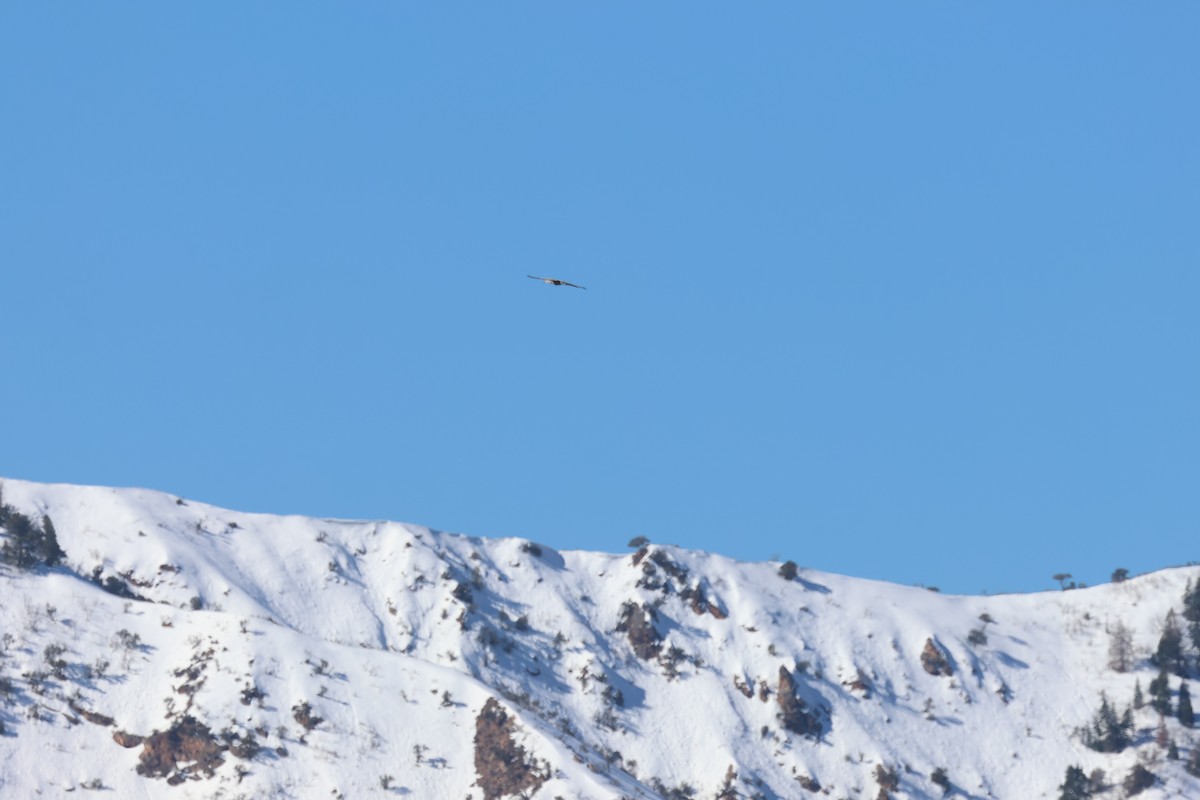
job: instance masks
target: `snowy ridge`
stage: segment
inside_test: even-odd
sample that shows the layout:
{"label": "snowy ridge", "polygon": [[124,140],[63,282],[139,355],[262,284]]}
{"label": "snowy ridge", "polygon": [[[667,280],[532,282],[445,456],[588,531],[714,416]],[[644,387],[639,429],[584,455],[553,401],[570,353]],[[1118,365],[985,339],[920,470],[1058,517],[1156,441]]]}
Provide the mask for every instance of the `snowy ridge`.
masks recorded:
{"label": "snowy ridge", "polygon": [[[983,597],[960,596],[800,569],[793,580],[780,575],[780,564],[738,562],[716,555],[654,544],[622,555],[559,551],[518,539],[484,540],[390,522],[355,522],[239,513],[150,491],[3,481],[3,502],[33,519],[50,516],[66,558],[61,566],[22,571],[2,565],[0,679],[9,686],[0,698],[0,789],[10,798],[111,790],[116,797],[261,797],[568,798],[939,798],[1058,798],[1067,766],[1105,770],[1108,786],[1094,797],[1122,797],[1121,780],[1140,762],[1158,777],[1142,797],[1200,797],[1200,779],[1185,770],[1200,736],[1169,717],[1163,723],[1180,756],[1173,761],[1154,740],[1160,717],[1147,707],[1134,712],[1134,744],[1116,754],[1087,749],[1074,731],[1092,722],[1103,692],[1120,710],[1159,673],[1150,661],[1164,621],[1200,568],[1171,569],[1109,585],[1065,592]],[[478,772],[477,722],[490,698],[501,703],[534,784],[507,795]],[[187,717],[204,725],[221,748],[205,769],[184,758],[158,776],[137,773],[149,745],[122,746],[114,739],[163,731]],[[1112,629],[1119,621],[1133,633],[1134,669],[1120,674],[1106,667]],[[46,648],[63,647],[57,672]]]}

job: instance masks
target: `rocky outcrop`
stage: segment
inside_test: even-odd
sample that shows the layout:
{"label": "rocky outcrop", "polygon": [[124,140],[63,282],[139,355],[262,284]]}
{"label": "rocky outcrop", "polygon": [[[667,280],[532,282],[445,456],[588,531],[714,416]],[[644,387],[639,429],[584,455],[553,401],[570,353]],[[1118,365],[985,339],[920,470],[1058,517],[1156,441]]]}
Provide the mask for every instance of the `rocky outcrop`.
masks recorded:
{"label": "rocky outcrop", "polygon": [[515,741],[513,735],[516,731],[515,721],[495,698],[488,698],[476,720],[476,733],[474,739],[476,783],[483,791],[483,800],[494,800],[515,795],[532,796],[549,777],[549,765],[540,765],[526,753],[525,749]]}
{"label": "rocky outcrop", "polygon": [[143,747],[136,770],[138,774],[145,777],[166,778],[168,784],[176,785],[190,779],[211,778],[218,767],[224,763],[223,753],[225,749],[212,733],[208,727],[191,716],[183,716],[165,731],[153,733],[142,741]]}
{"label": "rocky outcrop", "polygon": [[632,602],[626,602],[622,607],[616,630],[625,633],[636,655],[643,660],[650,660],[657,658],[662,648],[662,636],[654,625],[655,612],[651,607],[638,605]]}
{"label": "rocky outcrop", "polygon": [[780,666],[776,697],[779,709],[778,718],[785,729],[809,738],[820,739],[823,728],[821,716],[818,709],[811,708],[796,695],[796,682],[791,672],[786,667]]}
{"label": "rocky outcrop", "polygon": [[115,730],[112,735],[115,742],[122,747],[127,748],[132,748],[141,745],[144,737],[120,730]]}
{"label": "rocky outcrop", "polygon": [[936,676],[952,676],[955,672],[944,650],[930,637],[926,641],[925,646],[920,656],[920,661],[923,668],[928,674]]}

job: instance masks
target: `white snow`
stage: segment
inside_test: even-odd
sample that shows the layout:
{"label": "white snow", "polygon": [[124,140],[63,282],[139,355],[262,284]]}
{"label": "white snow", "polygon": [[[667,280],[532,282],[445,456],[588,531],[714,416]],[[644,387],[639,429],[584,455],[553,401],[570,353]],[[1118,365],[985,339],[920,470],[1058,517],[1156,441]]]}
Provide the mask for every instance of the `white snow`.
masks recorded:
{"label": "white snow", "polygon": [[[1102,690],[1121,709],[1158,674],[1148,661],[1169,608],[1180,609],[1186,582],[1200,579],[1200,568],[1175,568],[1091,589],[1010,596],[947,596],[920,589],[802,569],[796,582],[778,576],[779,564],[738,562],[718,555],[652,544],[651,553],[688,573],[678,581],[660,564],[650,580],[671,584],[669,593],[638,585],[650,556],[635,566],[632,553],[559,552],[515,539],[484,540],[391,522],[330,520],[239,513],[156,492],[4,480],[3,502],[30,516],[50,515],[67,558],[63,567],[22,572],[0,566],[0,673],[14,688],[0,703],[0,794],[5,797],[62,796],[98,779],[116,798],[355,797],[482,798],[474,762],[475,717],[487,699],[495,696],[516,716],[524,746],[552,771],[535,798],[656,798],[687,783],[697,798],[714,798],[730,764],[737,770],[739,797],[809,797],[796,778],[812,775],[831,798],[876,798],[875,765],[897,769],[897,798],[941,798],[930,772],[942,766],[961,798],[1057,798],[1067,765],[1103,770],[1117,784],[1140,759],[1160,777],[1142,797],[1200,797],[1200,781],[1183,770],[1199,736],[1166,720],[1182,759],[1171,763],[1153,741],[1159,717],[1147,708],[1137,712],[1137,745],[1117,755],[1091,752],[1073,733],[1096,713]],[[265,730],[262,753],[247,761],[228,755],[213,778],[174,785],[135,773],[141,747],[125,749],[113,742],[114,729],[142,735],[167,728],[192,697],[191,714],[216,732]],[[672,681],[658,662],[640,660],[616,625],[625,602],[657,604],[658,630],[683,653]],[[800,698],[829,712],[824,732],[815,742],[782,729],[775,694],[781,665],[795,673]],[[1119,619],[1134,632],[1137,669],[1121,675],[1107,669],[1108,628]],[[43,652],[53,644],[65,645],[65,679],[49,678],[38,695],[26,675],[48,669]],[[949,677],[926,674],[919,657],[929,637],[945,650],[956,672]],[[116,597],[89,580],[98,567],[101,579],[118,578],[148,602]],[[678,593],[696,587],[725,615],[696,614]],[[69,720],[70,702],[115,719],[113,727]],[[307,701],[324,722],[308,733],[293,719],[292,706]],[[192,696],[179,692],[189,678],[175,673],[199,662],[202,682]],[[243,705],[242,691],[257,686],[266,698]],[[986,626],[987,644],[970,645],[968,633]],[[623,695],[624,706],[605,701],[606,687]],[[735,687],[735,678],[755,690],[749,699]]]}

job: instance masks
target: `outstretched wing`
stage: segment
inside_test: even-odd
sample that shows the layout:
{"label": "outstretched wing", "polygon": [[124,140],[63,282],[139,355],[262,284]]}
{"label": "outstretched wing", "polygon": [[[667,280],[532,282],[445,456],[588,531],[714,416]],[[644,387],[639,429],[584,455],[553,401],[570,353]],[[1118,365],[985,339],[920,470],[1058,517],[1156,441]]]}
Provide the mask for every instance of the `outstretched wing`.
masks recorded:
{"label": "outstretched wing", "polygon": [[558,279],[531,275],[527,274],[527,277],[552,285],[559,286],[565,285],[586,290],[586,287],[566,281]]}

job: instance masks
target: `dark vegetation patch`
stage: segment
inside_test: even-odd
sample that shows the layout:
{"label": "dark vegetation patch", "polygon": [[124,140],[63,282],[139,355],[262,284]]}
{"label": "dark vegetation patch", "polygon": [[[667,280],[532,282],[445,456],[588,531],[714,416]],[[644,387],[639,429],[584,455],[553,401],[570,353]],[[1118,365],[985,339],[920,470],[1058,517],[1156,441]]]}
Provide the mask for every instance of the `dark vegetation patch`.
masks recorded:
{"label": "dark vegetation patch", "polygon": [[516,795],[528,797],[534,795],[550,775],[549,765],[532,759],[514,739],[516,728],[515,721],[495,698],[489,698],[476,718],[476,733],[474,739],[477,784],[483,791],[483,800],[493,800]]}

